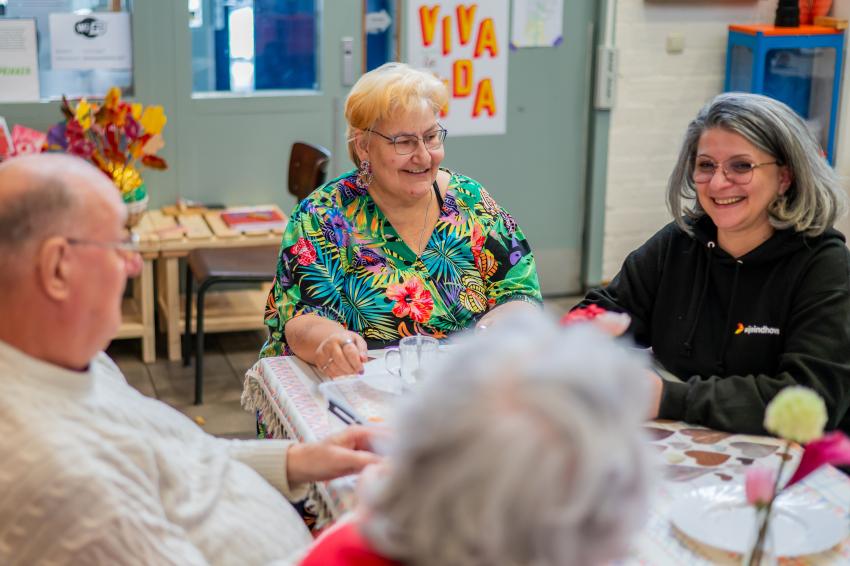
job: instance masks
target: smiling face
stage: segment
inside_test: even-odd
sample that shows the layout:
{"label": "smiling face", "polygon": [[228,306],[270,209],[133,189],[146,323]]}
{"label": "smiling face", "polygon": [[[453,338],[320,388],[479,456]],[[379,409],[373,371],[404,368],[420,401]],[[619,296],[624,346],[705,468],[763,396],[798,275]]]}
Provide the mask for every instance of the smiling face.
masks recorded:
{"label": "smiling face", "polygon": [[[430,193],[432,184],[436,178],[439,166],[444,157],[444,146],[429,151],[421,141],[417,145],[416,150],[407,155],[399,155],[391,142],[379,135],[366,131],[360,133],[360,138],[356,146],[359,158],[370,161],[374,178],[369,187],[370,193],[378,193],[387,199],[403,202],[415,202]],[[424,102],[421,109],[408,112],[392,118],[378,121],[372,129],[390,138],[402,135],[412,135],[422,137],[440,128],[435,114]]]}
{"label": "smiling face", "polygon": [[737,257],[751,250],[769,238],[774,231],[769,222],[768,207],[778,195],[785,193],[791,182],[791,174],[787,167],[774,164],[760,166],[752,170],[752,178],[745,184],[736,184],[730,181],[724,173],[721,164],[725,164],[731,175],[733,171],[732,164],[764,164],[777,161],[775,157],[759,149],[739,134],[720,128],[712,128],[703,133],[698,141],[695,169],[708,168],[713,164],[718,166],[710,181],[695,183],[700,205],[717,227],[719,246]]}

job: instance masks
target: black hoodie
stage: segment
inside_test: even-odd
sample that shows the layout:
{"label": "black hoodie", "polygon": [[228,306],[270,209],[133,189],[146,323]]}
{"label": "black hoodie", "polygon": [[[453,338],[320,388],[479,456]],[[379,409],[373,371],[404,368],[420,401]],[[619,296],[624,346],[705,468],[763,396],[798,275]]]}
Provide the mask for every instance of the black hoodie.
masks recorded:
{"label": "black hoodie", "polygon": [[671,222],[625,259],[622,269],[607,287],[591,291],[579,306],[595,303],[610,310],[627,312],[633,318],[629,331],[640,346],[651,347],[656,360],[685,383],[664,381],[659,417],[680,420],[734,432],[764,434],[763,421],[766,404],[784,387],[797,384],[810,387],[823,397],[829,413],[828,427],[850,432],[850,258],[843,235],[832,228],[819,237],[806,237],[792,230],[777,230],[770,239],[737,260],[716,246],[716,227],[706,215],[693,224],[693,237]]}

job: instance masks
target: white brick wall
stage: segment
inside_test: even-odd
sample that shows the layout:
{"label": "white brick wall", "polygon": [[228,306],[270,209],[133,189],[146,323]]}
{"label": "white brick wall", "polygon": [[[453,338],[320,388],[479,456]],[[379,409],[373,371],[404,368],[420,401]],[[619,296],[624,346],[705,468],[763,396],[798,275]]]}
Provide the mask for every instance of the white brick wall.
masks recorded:
{"label": "white brick wall", "polygon": [[[619,70],[615,108],[612,112],[609,139],[605,223],[603,250],[603,278],[610,279],[618,271],[624,258],[670,219],[665,202],[665,185],[674,163],[687,124],[704,103],[723,89],[727,28],[730,23],[772,22],[777,0],[744,0],[736,2],[696,3],[659,0],[618,0],[616,9],[615,44],[619,51]],[[669,33],[684,33],[685,49],[681,54],[667,54],[666,40]]]}

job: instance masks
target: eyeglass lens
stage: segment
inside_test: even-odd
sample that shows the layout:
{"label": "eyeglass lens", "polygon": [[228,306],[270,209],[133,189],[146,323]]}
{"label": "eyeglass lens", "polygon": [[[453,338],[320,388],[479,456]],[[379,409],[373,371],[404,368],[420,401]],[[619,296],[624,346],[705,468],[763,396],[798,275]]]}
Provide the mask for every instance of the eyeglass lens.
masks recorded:
{"label": "eyeglass lens", "polygon": [[439,149],[443,144],[446,134],[446,130],[442,129],[438,129],[424,134],[421,138],[411,135],[402,135],[394,138],[394,143],[397,153],[401,155],[406,155],[415,152],[418,147],[420,138],[427,149],[432,150]]}
{"label": "eyeglass lens", "polygon": [[693,182],[702,183],[710,182],[719,169],[724,173],[729,182],[737,184],[746,184],[750,182],[753,175],[753,170],[758,166],[748,161],[735,159],[719,164],[707,159],[698,159],[695,165],[693,173]]}

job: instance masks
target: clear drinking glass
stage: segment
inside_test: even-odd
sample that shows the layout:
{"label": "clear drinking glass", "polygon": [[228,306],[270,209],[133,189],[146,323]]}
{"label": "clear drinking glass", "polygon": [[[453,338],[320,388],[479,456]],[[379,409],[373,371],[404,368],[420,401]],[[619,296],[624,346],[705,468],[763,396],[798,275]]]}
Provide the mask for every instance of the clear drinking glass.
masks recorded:
{"label": "clear drinking glass", "polygon": [[432,337],[421,335],[407,336],[400,340],[398,348],[389,350],[385,358],[386,367],[389,372],[400,377],[408,383],[414,383],[420,379],[422,371],[437,361],[439,341]]}

